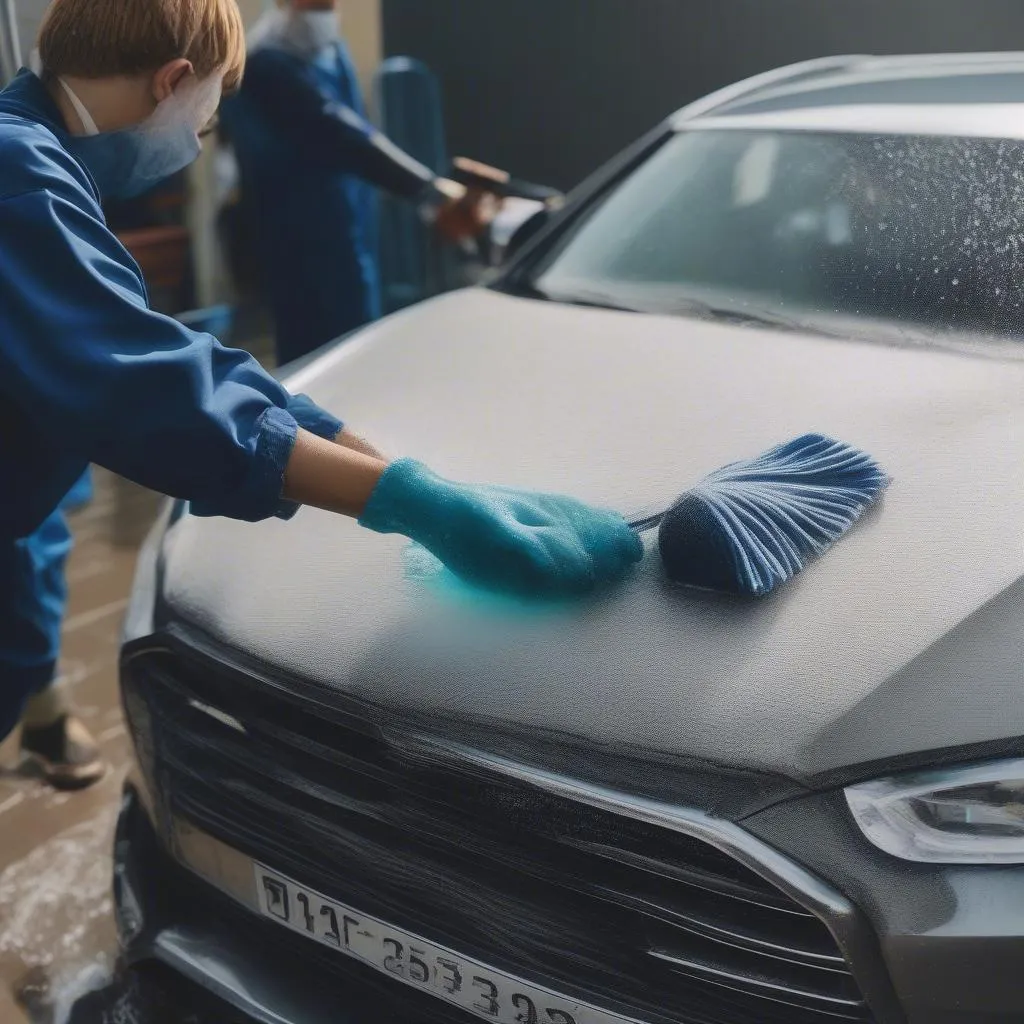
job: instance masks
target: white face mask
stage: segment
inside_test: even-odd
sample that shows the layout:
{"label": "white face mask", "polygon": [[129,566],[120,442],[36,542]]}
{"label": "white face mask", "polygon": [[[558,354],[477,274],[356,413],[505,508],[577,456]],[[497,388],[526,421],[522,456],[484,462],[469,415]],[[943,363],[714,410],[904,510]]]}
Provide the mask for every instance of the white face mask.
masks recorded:
{"label": "white face mask", "polygon": [[340,24],[337,13],[333,10],[315,11],[289,11],[286,33],[289,42],[297,48],[309,53],[315,53],[339,39]]}
{"label": "white face mask", "polygon": [[118,131],[100,132],[93,117],[85,105],[63,79],[58,80],[82,123],[84,135],[73,138],[69,147],[90,169],[103,195],[110,198],[127,198],[141,194],[194,162],[202,150],[198,135],[215,114],[221,98],[222,76],[212,75],[201,81],[191,74],[140,124]]}

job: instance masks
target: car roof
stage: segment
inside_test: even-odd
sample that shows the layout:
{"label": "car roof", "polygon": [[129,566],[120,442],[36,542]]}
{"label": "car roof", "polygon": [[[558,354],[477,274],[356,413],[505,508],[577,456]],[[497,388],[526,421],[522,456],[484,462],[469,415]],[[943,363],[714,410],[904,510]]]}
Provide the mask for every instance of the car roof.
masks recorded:
{"label": "car roof", "polygon": [[830,57],[779,68],[732,85],[683,108],[674,118],[676,128],[717,127],[769,127],[779,129],[909,132],[1024,138],[1024,52],[969,54],[935,54],[887,57],[855,56]]}

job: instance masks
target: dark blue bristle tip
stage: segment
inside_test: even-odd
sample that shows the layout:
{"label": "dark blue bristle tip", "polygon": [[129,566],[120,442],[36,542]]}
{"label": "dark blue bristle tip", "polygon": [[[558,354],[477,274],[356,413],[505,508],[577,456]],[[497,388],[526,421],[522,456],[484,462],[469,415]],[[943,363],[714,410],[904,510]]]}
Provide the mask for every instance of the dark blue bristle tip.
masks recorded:
{"label": "dark blue bristle tip", "polygon": [[841,538],[888,486],[889,478],[868,454],[822,435],[809,434],[776,447],[753,460],[734,463],[714,473],[685,495],[666,513],[660,525],[659,546],[667,574],[673,582],[741,595],[764,596],[796,575],[812,556],[821,554]]}

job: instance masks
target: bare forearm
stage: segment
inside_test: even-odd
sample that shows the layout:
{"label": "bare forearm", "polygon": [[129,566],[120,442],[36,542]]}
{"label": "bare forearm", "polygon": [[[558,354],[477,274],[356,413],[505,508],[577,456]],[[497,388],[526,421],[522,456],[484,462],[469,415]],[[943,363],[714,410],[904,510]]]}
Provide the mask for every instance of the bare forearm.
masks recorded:
{"label": "bare forearm", "polygon": [[343,434],[333,443],[301,429],[285,471],[284,496],[287,500],[357,518],[361,515],[387,464],[383,459],[348,446],[342,440]]}
{"label": "bare forearm", "polygon": [[335,439],[335,443],[360,453],[382,461],[388,461],[384,455],[373,445],[365,439],[353,433],[345,427]]}

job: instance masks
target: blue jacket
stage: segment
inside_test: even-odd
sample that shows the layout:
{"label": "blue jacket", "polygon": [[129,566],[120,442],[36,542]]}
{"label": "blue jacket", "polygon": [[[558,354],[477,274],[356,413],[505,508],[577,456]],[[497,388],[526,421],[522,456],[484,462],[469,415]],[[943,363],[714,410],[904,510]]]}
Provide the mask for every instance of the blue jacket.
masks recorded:
{"label": "blue jacket", "polygon": [[91,461],[157,491],[191,500],[196,515],[222,515],[253,521],[295,512],[281,497],[283,472],[300,425],[327,438],[336,435],[342,424],[304,397],[293,398],[246,353],[225,348],[211,336],[192,332],[174,320],[149,310],[145,283],[135,261],[106,227],[96,186],[85,167],[64,148],[67,135],[58,109],[40,79],[23,70],[0,96],[0,539],[27,536],[54,510]]}
{"label": "blue jacket", "polygon": [[280,361],[295,359],[380,315],[374,198],[369,184],[401,197],[415,198],[433,181],[433,173],[393,145],[365,119],[359,85],[345,46],[339,42],[311,60],[270,44],[251,53],[240,93],[223,104],[222,121],[234,145],[240,168],[244,208],[256,231],[267,292],[275,317]]}

